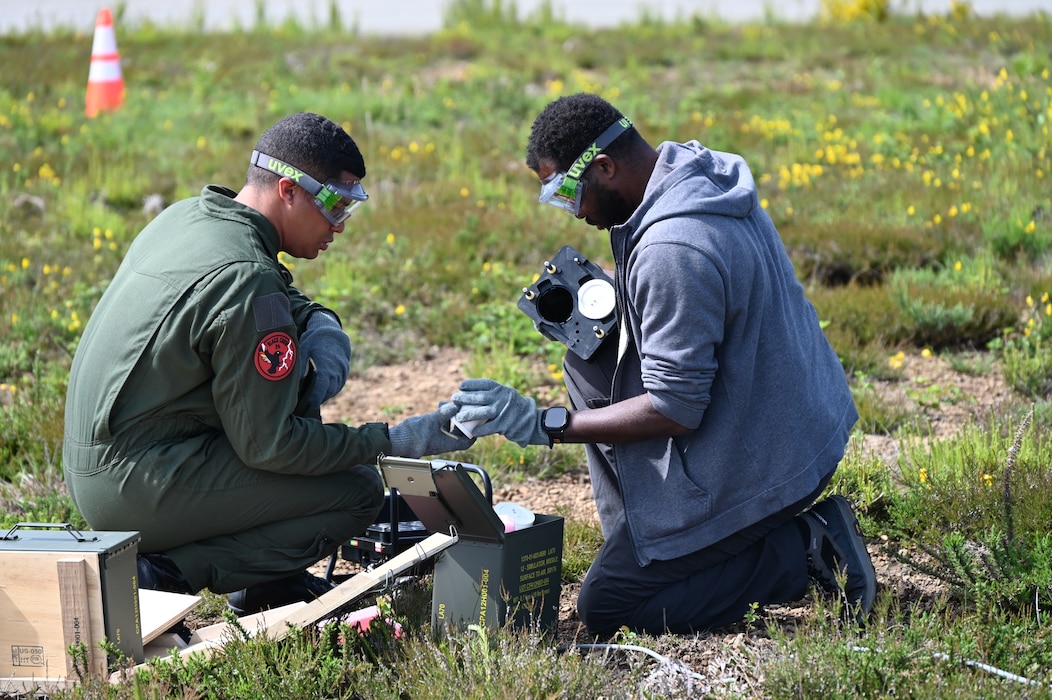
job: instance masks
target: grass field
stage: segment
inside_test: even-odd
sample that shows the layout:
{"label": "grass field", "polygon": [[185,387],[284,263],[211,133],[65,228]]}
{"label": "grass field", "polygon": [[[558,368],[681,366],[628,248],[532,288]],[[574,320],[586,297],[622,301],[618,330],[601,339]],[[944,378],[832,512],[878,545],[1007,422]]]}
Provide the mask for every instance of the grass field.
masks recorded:
{"label": "grass field", "polygon": [[[766,22],[731,27],[702,17],[671,24],[648,17],[616,29],[595,30],[561,23],[552,7],[522,18],[511,3],[463,0],[449,5],[443,30],[422,38],[356,36],[333,10],[325,27],[262,24],[219,36],[184,27],[124,26],[117,7],[117,30],[127,95],[121,110],[89,120],[83,112],[91,35],[35,32],[0,37],[0,288],[0,526],[24,521],[84,523],[62,488],[61,453],[64,393],[70,362],[85,323],[132,238],[161,205],[197,194],[206,182],[241,186],[252,145],[262,129],[293,110],[317,111],[341,123],[364,149],[371,200],[318,261],[285,260],[302,290],[338,310],[355,344],[356,368],[411,358],[432,344],[470,350],[473,374],[506,381],[542,399],[558,387],[559,376],[531,368],[558,364],[561,347],[540,337],[514,303],[544,258],[570,243],[601,264],[610,258],[604,236],[551,208],[537,206],[537,183],[523,163],[528,126],[549,99],[578,91],[597,92],[619,106],[651,142],[691,139],[746,156],[797,270],[852,383],[862,416],[858,432],[894,435],[910,456],[894,471],[858,453],[847,456],[832,487],[856,502],[867,530],[892,533],[894,545],[947,583],[947,596],[921,608],[883,594],[866,632],[842,629],[820,608],[803,630],[752,621],[779,649],[755,686],[728,693],[772,697],[1049,697],[1052,680],[1052,487],[1049,392],[1052,388],[1052,186],[1052,17],[974,17],[963,2],[943,16],[892,15],[880,1],[830,0],[824,17],[800,26]],[[305,633],[281,644],[243,640],[212,660],[178,665],[109,689],[85,683],[70,697],[639,697],[638,676],[507,633],[431,639],[426,615],[396,606],[409,637],[336,644],[328,633]],[[872,381],[900,378],[902,352],[939,353],[966,371],[1002,373],[1018,398],[1011,409],[932,444],[926,424],[871,392]],[[526,450],[491,440],[472,449],[470,460],[507,469],[504,478],[582,467],[580,451]],[[585,526],[568,529],[566,572],[582,572],[599,537]],[[1033,684],[934,660],[934,652],[1003,669]]]}

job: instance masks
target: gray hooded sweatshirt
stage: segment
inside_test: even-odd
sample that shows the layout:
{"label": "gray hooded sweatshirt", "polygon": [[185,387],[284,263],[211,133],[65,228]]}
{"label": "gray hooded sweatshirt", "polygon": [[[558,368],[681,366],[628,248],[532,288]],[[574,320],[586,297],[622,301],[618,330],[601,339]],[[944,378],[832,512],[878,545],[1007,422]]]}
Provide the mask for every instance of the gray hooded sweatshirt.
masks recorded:
{"label": "gray hooded sweatshirt", "polygon": [[752,174],[740,155],[712,151],[695,142],[663,143],[641,204],[627,222],[610,230],[622,331],[620,353],[612,387],[613,402],[647,393],[657,411],[692,430],[681,436],[614,445],[613,472],[593,463],[592,476],[604,532],[624,513],[639,565],[670,559],[698,551],[809,496],[837,466],[858,416],[843,368],[820,327],[816,311],[805,296],[776,229],[759,202]]}

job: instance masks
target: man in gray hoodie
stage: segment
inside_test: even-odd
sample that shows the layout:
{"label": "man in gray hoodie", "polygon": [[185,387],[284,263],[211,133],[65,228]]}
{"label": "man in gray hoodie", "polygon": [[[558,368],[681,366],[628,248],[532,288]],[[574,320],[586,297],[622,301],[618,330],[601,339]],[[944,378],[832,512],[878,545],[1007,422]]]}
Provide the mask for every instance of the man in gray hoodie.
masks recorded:
{"label": "man in gray hoodie", "polygon": [[877,582],[860,530],[847,500],[837,494],[814,504],[830,482],[858,416],[842,366],[827,341],[772,222],[759,201],[752,174],[741,156],[711,150],[694,141],[650,146],[619,110],[595,95],[577,94],[552,101],[533,122],[526,163],[541,178],[542,199],[609,233],[614,264],[619,329],[587,361],[568,352],[564,374],[573,409],[536,407],[534,400],[489,379],[467,379],[453,399],[460,407],[456,422],[487,421],[473,428],[475,437],[498,433],[520,444],[585,443],[593,489],[605,541],[585,579],[578,603],[580,618],[595,634],[610,634],[623,626],[647,633],[700,631],[741,620],[751,605],[786,602],[804,597],[811,579],[827,593],[841,597],[849,614],[859,620],[872,608]]}

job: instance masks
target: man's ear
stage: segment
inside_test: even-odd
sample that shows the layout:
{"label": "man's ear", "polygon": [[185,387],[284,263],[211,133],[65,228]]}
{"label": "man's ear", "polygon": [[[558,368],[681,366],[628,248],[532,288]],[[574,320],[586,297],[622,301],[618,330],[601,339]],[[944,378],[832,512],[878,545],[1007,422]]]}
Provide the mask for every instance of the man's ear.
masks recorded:
{"label": "man's ear", "polygon": [[276,185],[279,197],[287,206],[291,206],[296,195],[294,191],[298,186],[289,178],[283,177],[277,181]]}
{"label": "man's ear", "polygon": [[612,180],[617,174],[617,162],[607,154],[602,153],[596,156],[589,167],[589,170],[596,172],[596,175],[605,180]]}

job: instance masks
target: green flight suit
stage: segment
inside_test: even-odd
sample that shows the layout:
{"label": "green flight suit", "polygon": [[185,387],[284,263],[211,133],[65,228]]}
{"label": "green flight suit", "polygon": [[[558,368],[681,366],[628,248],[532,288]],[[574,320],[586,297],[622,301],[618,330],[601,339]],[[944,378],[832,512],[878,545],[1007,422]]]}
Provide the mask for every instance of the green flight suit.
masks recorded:
{"label": "green flight suit", "polygon": [[192,588],[228,592],[304,570],[369,525],[383,504],[383,484],[374,465],[379,454],[391,451],[386,424],[369,422],[357,428],[294,415],[302,392],[303,358],[297,357],[297,340],[311,312],[322,307],[291,286],[292,276],[278,261],[278,230],[260,213],[233,200],[234,191],[208,185],[201,194],[168,207],[138,235],[87,324],[72,365],[67,396],[63,458],[66,481],[75,504],[93,529],[141,532],[140,552],[163,551],[177,564]]}

